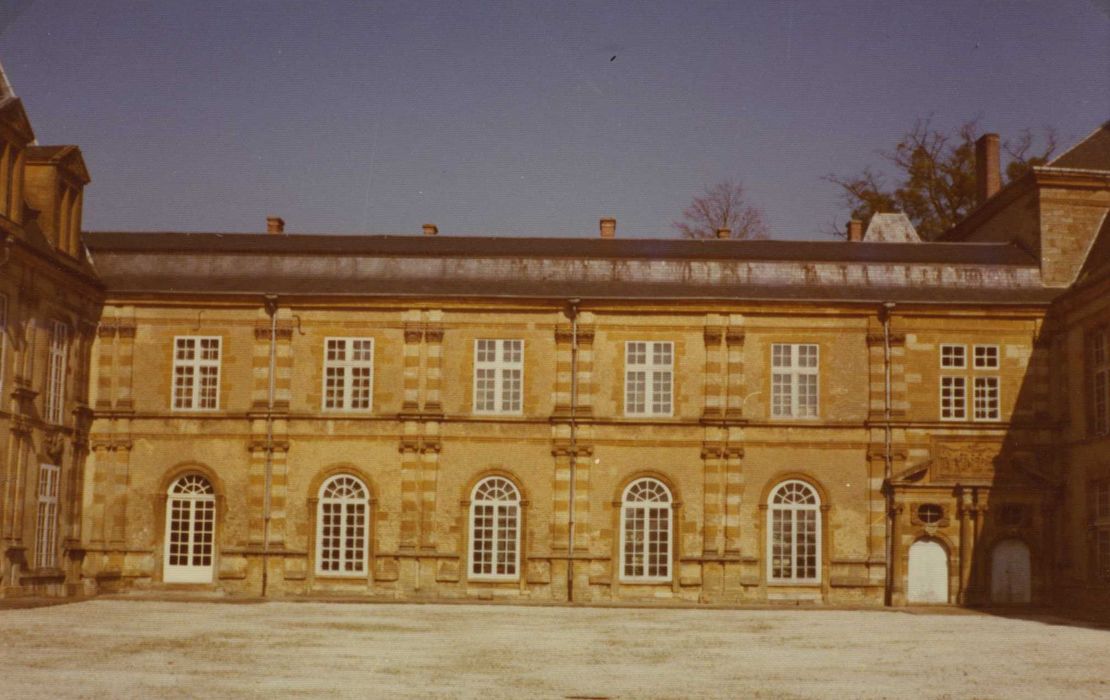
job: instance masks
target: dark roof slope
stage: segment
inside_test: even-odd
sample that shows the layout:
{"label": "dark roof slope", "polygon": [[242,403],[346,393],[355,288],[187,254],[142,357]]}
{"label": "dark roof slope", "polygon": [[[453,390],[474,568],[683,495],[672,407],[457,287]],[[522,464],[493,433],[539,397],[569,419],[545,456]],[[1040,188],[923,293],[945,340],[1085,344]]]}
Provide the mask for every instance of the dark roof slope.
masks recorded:
{"label": "dark roof slope", "polygon": [[493,257],[566,259],[624,259],[715,260],[881,263],[938,263],[943,264],[1023,266],[1036,265],[1036,260],[1016,245],[989,243],[875,243],[834,241],[633,239],[437,236],[282,234],[86,232],[85,242],[93,254],[104,251],[247,253],[429,257]]}
{"label": "dark roof slope", "polygon": [[1107,121],[1090,135],[1069,149],[1048,164],[1052,167],[1084,169],[1091,170],[1110,170],[1110,121]]}

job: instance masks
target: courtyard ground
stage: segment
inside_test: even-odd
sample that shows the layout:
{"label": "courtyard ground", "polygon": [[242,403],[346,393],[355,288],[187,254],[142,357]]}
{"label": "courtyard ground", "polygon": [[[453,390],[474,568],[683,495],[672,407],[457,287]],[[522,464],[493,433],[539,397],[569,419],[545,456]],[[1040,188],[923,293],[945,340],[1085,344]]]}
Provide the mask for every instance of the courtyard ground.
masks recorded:
{"label": "courtyard ground", "polygon": [[1018,619],[959,611],[734,610],[530,607],[495,605],[349,604],[318,602],[229,603],[99,599],[65,605],[0,610],[0,697],[99,698],[277,697],[688,698],[1110,698],[1110,630],[1067,623],[1054,618]]}

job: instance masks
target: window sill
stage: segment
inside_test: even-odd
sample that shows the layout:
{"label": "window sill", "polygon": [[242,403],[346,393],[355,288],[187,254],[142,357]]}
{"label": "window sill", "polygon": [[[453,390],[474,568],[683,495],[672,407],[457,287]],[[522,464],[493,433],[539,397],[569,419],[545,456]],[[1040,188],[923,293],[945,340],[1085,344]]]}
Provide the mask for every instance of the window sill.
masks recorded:
{"label": "window sill", "polygon": [[672,585],[672,578],[668,577],[664,578],[626,578],[622,577],[618,579],[620,584],[625,585]]}
{"label": "window sill", "polygon": [[819,588],[821,585],[821,580],[768,580],[766,584],[769,587],[806,587]]}

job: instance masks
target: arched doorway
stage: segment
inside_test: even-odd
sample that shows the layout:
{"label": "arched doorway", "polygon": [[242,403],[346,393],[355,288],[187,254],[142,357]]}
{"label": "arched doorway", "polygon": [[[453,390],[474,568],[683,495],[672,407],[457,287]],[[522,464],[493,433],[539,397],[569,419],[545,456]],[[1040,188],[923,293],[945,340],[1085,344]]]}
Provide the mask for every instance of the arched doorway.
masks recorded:
{"label": "arched doorway", "polygon": [[996,544],[992,552],[991,567],[991,602],[998,604],[1026,604],[1031,602],[1031,572],[1029,547],[1023,542],[1016,539],[1007,539]]}
{"label": "arched doorway", "polygon": [[215,528],[215,494],[211,483],[200,474],[186,474],[173,482],[168,491],[165,538],[165,559],[163,571],[163,581],[169,583],[209,583],[213,580]]}
{"label": "arched doorway", "polygon": [[912,544],[909,551],[907,598],[908,603],[941,604],[949,603],[948,585],[949,581],[948,558],[946,551],[939,541],[932,539],[920,539]]}

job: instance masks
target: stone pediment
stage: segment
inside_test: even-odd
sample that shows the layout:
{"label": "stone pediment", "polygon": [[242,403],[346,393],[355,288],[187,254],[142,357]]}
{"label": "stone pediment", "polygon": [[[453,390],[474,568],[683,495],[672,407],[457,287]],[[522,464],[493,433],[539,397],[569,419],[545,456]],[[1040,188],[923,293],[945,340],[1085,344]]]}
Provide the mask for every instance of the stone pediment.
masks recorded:
{"label": "stone pediment", "polygon": [[934,484],[956,485],[962,484],[1046,486],[1056,484],[1055,479],[1036,468],[1036,456],[1032,451],[1012,448],[997,440],[966,438],[934,439],[930,449],[931,458],[913,465],[893,476],[890,482],[895,485]]}

